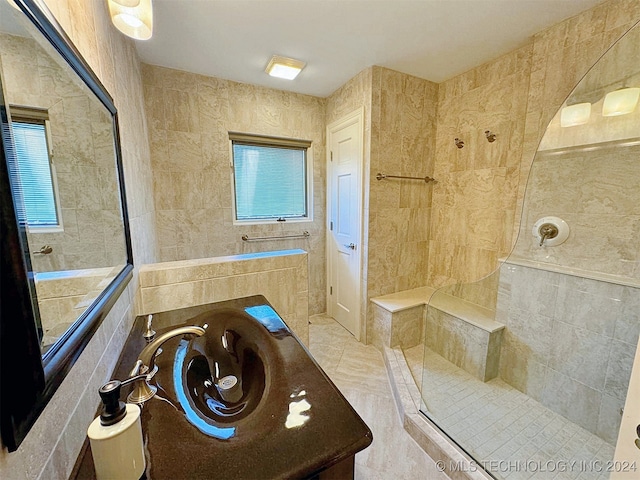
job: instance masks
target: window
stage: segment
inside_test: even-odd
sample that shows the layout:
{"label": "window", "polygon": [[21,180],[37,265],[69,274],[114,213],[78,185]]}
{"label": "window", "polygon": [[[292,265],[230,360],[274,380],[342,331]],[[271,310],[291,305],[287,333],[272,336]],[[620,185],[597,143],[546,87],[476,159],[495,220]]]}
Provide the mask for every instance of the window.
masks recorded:
{"label": "window", "polygon": [[311,221],[310,202],[310,180],[311,174],[307,156],[311,145],[310,141],[296,140],[241,134],[230,132],[229,136],[232,144],[232,153],[235,221],[241,223],[269,223],[275,221]]}
{"label": "window", "polygon": [[47,138],[47,125],[48,117],[45,111],[15,107],[11,107],[12,119],[11,125],[15,148],[15,153],[10,164],[11,186],[16,203],[16,209],[19,222],[27,225],[30,231],[57,231],[61,229],[59,210],[56,201],[54,177],[50,160]]}

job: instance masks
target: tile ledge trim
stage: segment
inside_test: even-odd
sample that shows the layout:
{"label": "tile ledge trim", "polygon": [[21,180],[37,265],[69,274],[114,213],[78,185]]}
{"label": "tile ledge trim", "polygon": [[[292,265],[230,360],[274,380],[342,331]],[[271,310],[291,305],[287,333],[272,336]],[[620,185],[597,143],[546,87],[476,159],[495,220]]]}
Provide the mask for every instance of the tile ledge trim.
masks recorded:
{"label": "tile ledge trim", "polygon": [[215,264],[255,260],[288,256],[307,255],[306,251],[299,249],[286,250],[251,253],[232,255],[227,256],[209,257],[196,259],[182,260],[141,265],[139,270],[141,275],[147,272],[151,272],[160,271],[183,268],[190,268]]}
{"label": "tile ledge trim", "polygon": [[604,273],[576,268],[567,267],[560,265],[533,260],[520,257],[510,256],[510,257],[498,259],[500,264],[514,265],[573,276],[613,284],[640,288],[640,279],[619,275]]}
{"label": "tile ledge trim", "polygon": [[[192,279],[181,281],[170,281],[163,283],[151,285],[141,286],[141,292],[147,292],[151,290],[177,286],[188,284],[196,284],[213,281],[213,280],[243,277],[269,272],[279,272],[287,270],[295,270],[298,268],[294,266],[281,266],[283,267],[271,268],[264,270],[234,273],[215,276],[210,276],[203,278]],[[300,290],[295,293],[302,293],[308,290]]]}
{"label": "tile ledge trim", "polygon": [[[216,257],[149,264],[142,265],[139,269],[140,284],[141,288],[150,288],[202,280],[232,276],[249,273],[255,273],[264,269],[259,269],[254,272],[225,273],[224,275],[208,275],[203,278],[192,279],[180,281],[172,281],[167,279],[157,278],[157,274],[174,271],[184,270],[188,271],[200,268],[205,268],[212,265],[218,265],[245,262],[257,262],[264,260],[281,258],[282,259],[286,257],[294,259],[298,257],[306,260],[308,253],[303,250],[285,250],[283,251],[275,251],[227,256]],[[297,268],[293,265],[281,266],[275,269],[270,265],[266,270],[275,270],[291,268]]]}

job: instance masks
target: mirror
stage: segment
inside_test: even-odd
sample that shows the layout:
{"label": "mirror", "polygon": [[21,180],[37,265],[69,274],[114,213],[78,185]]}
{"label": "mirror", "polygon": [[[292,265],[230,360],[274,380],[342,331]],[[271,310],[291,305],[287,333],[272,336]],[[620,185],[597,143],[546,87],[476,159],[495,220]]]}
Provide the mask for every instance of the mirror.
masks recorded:
{"label": "mirror", "polygon": [[30,27],[24,14],[3,1],[0,5],[0,55],[5,101],[9,105],[10,125],[13,153],[7,156],[11,185],[20,223],[26,225],[26,234],[40,317],[41,346],[44,353],[63,335],[94,301],[126,264],[127,255],[120,202],[112,119],[109,111],[63,59]]}
{"label": "mirror", "polygon": [[[6,177],[3,187],[13,206],[13,225],[6,226],[3,218],[3,238],[15,226],[18,248],[9,254],[14,259],[21,250],[24,274],[10,277],[18,289],[26,285],[30,307],[27,321],[33,323],[24,329],[27,343],[38,345],[43,385],[35,390],[36,407],[22,414],[34,420],[90,338],[131,276],[132,260],[115,109],[111,98],[40,1],[30,0],[11,2],[0,0],[0,80],[3,111],[1,131]],[[2,320],[3,334],[1,348],[24,354],[25,347],[15,338],[7,339],[8,317],[3,303]],[[20,434],[9,435],[3,420],[3,441],[9,448],[20,441]],[[8,375],[3,370],[2,385]]]}

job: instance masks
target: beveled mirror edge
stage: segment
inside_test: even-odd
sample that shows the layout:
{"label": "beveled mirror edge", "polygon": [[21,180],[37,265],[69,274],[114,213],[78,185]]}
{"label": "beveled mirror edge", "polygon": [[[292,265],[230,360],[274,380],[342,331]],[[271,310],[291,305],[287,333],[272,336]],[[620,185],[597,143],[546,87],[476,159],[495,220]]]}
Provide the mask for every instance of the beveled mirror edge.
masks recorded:
{"label": "beveled mirror edge", "polygon": [[[53,345],[40,361],[41,372],[35,378],[44,378],[44,388],[34,380],[26,379],[39,391],[27,414],[18,418],[11,412],[3,411],[1,425],[2,443],[11,452],[17,449],[84,349],[128,284],[133,276],[133,257],[125,189],[117,111],[112,98],[93,71],[42,0],[15,0],[15,2],[34,25],[64,59],[111,114],[113,130],[117,170],[127,259],[125,267],[121,271],[67,333],[62,340]],[[0,384],[4,399],[9,389],[16,396],[15,384],[5,384],[6,379],[0,378]],[[13,350],[21,347],[0,338],[3,347],[13,344]],[[27,328],[27,338],[35,334]],[[3,348],[5,361],[7,356],[7,348]],[[27,285],[15,285],[20,289]],[[1,159],[4,163],[4,151]],[[35,339],[29,338],[26,343]]]}

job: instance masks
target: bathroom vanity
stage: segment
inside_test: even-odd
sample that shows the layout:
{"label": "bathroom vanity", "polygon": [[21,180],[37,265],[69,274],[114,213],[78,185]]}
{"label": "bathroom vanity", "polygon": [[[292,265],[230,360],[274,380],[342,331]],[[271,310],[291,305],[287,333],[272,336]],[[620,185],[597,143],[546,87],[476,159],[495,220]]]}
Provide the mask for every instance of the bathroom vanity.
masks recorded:
{"label": "bathroom vanity", "polygon": [[[179,326],[195,325],[204,327],[206,333],[199,337],[192,335],[173,337],[161,345],[162,351],[155,359],[158,370],[149,384],[157,387],[157,394],[144,404],[141,415],[146,457],[146,477],[150,479],[173,478],[232,478],[236,479],[261,478],[353,478],[354,455],[372,442],[371,431],[305,349],[263,296],[255,296],[156,314],[153,318],[153,329],[160,335]],[[146,317],[138,317],[124,348],[113,378],[125,380],[145,345]],[[78,461],[72,478],[84,479],[96,478],[88,444]],[[124,388],[121,397],[124,402],[130,389]]]}

